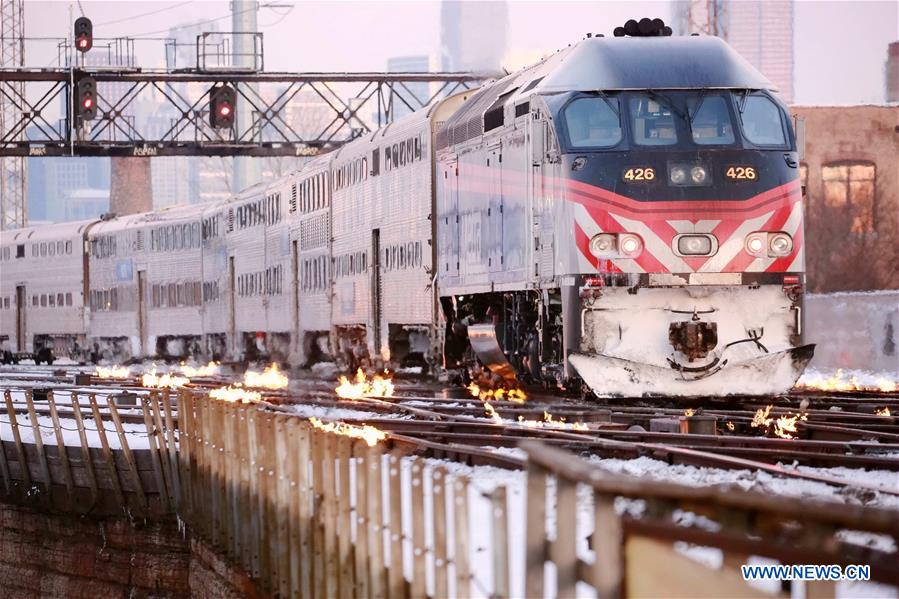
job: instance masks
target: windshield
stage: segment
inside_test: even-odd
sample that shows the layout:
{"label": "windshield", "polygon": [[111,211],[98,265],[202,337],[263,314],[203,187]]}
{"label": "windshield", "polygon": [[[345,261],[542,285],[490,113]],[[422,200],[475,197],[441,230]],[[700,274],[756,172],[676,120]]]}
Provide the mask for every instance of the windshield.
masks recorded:
{"label": "windshield", "polygon": [[610,147],[616,145],[621,141],[622,135],[617,98],[611,99],[605,99],[601,97],[583,97],[575,100],[569,104],[565,111],[565,118],[571,145],[576,148],[595,147]]}
{"label": "windshield", "polygon": [[740,107],[740,112],[743,130],[747,139],[755,145],[776,145],[781,146],[786,143],[779,108],[770,98],[763,94],[756,93],[742,96]]}
{"label": "windshield", "polygon": [[715,95],[688,99],[687,103],[692,140],[699,145],[733,144],[734,140],[733,127],[727,106],[723,97]]}
{"label": "windshield", "polygon": [[641,92],[624,92],[576,97],[565,106],[562,119],[566,129],[570,147],[577,149],[605,149],[617,146],[625,139],[635,146],[679,149],[700,146],[734,146],[740,138],[755,146],[786,146],[787,139],[780,108],[771,98],[762,92],[705,90],[685,91],[661,91],[649,90]]}

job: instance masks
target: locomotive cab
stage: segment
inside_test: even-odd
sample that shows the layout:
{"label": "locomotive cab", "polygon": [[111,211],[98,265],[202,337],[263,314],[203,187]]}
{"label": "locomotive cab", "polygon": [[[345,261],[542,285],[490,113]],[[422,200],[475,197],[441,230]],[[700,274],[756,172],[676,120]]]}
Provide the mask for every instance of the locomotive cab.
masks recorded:
{"label": "locomotive cab", "polygon": [[[580,324],[576,342],[568,345],[570,366],[595,390],[609,387],[609,377],[625,375],[616,386],[624,386],[636,376],[641,382],[630,387],[636,393],[716,393],[716,372],[738,364],[759,393],[789,389],[811,356],[811,349],[801,347],[801,289],[804,284],[801,210],[795,142],[785,106],[766,89],[691,89],[578,92],[553,97],[549,105],[557,107],[553,119],[561,148],[561,170],[571,192],[579,277],[563,293],[577,296],[577,308],[564,316]],[[771,370],[778,374],[755,379]]]}
{"label": "locomotive cab", "polygon": [[[460,180],[453,196],[438,196],[439,215],[449,224],[453,215],[462,230],[444,236],[457,254],[443,257],[439,281],[450,323],[447,332],[456,362],[464,335],[481,362],[502,378],[532,377],[568,386],[582,382],[597,395],[760,395],[788,391],[812,357],[813,346],[802,346],[802,294],[804,286],[803,217],[795,136],[787,111],[770,82],[717,37],[670,37],[662,35],[587,39],[523,73],[507,77],[469,104],[468,112],[483,111],[484,136],[438,151],[438,170],[452,163]],[[508,251],[508,238],[522,239],[527,246],[523,270],[509,269],[491,248]],[[463,110],[444,126],[444,138],[454,139],[473,118]],[[466,240],[465,223],[478,205],[482,207],[477,239]],[[529,219],[522,226],[508,212],[524,195]],[[515,157],[520,144],[527,148],[525,161]],[[486,256],[487,268],[479,269],[478,257]]]}

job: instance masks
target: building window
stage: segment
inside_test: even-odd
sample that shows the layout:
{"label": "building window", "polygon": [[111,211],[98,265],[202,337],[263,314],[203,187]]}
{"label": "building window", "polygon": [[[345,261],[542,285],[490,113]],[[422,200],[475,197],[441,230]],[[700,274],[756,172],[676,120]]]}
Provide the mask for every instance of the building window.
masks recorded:
{"label": "building window", "polygon": [[829,209],[845,210],[851,221],[849,228],[851,233],[863,233],[874,232],[874,203],[876,174],[874,165],[870,163],[844,163],[823,166],[822,171],[825,204]]}

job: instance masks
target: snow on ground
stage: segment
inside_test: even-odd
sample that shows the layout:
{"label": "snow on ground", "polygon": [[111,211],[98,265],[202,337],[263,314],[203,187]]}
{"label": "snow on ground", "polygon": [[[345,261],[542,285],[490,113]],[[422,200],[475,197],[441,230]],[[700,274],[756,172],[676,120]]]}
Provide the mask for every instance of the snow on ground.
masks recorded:
{"label": "snow on ground", "polygon": [[[54,398],[58,407],[63,412],[58,415],[65,445],[73,447],[81,447],[81,442],[74,418],[66,414],[71,404],[71,393],[55,393]],[[15,402],[23,402],[16,405],[16,419],[20,436],[23,443],[34,443],[34,429],[25,405],[25,395],[23,390],[12,390],[11,399]],[[96,392],[96,389],[75,390],[79,392],[79,403],[88,441],[90,447],[102,448],[102,444],[89,402],[85,396],[86,392]],[[117,389],[104,393],[96,393],[98,406],[101,410],[103,425],[110,448],[120,449],[121,445],[115,425],[106,412],[107,396],[119,392]],[[123,422],[122,427],[125,433],[128,445],[132,449],[149,449],[149,442],[145,425]],[[53,445],[57,444],[52,418],[48,415],[37,415],[39,432],[43,443]],[[12,426],[4,406],[0,411],[0,439],[7,441],[14,441]],[[140,408],[118,407],[120,415],[133,414],[142,416],[143,412]],[[35,408],[42,408],[42,402],[35,402]]]}
{"label": "snow on ground", "polygon": [[385,414],[348,408],[343,408],[319,406],[304,404],[287,404],[282,407],[289,408],[292,412],[307,418],[314,417],[324,420],[357,420],[390,418],[397,419],[406,417],[400,414]]}

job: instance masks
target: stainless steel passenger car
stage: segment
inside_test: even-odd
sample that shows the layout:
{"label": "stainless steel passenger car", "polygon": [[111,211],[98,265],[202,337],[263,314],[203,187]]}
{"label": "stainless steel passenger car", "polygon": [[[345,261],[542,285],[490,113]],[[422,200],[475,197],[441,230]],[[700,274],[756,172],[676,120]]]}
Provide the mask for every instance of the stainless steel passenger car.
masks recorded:
{"label": "stainless steel passenger car", "polygon": [[84,240],[94,221],[79,221],[74,222],[11,230],[0,232],[0,338],[5,339],[2,343],[2,350],[11,354],[19,352],[33,353],[43,361],[51,356],[79,358],[84,351],[87,324],[83,301],[87,278],[87,264],[83,258]]}

